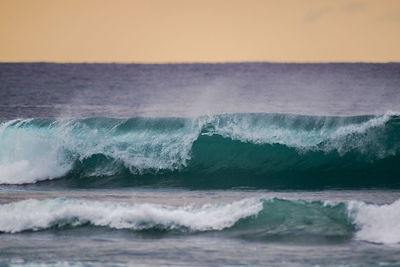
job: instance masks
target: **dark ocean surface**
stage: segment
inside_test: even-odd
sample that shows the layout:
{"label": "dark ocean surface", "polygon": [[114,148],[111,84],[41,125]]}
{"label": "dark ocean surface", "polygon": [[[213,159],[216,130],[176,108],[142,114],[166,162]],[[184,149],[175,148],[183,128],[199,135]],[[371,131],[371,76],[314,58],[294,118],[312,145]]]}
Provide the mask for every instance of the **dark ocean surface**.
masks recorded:
{"label": "dark ocean surface", "polygon": [[398,266],[400,260],[400,63],[379,64],[343,63],[321,64],[234,63],[228,64],[90,64],[0,63],[0,264],[13,266],[28,265],[72,266],[181,265],[202,266],[233,265],[304,266]]}

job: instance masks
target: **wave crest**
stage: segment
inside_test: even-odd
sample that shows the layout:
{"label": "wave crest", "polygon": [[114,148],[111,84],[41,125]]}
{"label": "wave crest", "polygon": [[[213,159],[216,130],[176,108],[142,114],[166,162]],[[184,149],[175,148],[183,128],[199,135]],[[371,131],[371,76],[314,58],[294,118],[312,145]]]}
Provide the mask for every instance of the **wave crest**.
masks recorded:
{"label": "wave crest", "polygon": [[[21,184],[62,177],[72,173],[85,177],[112,176],[128,171],[129,175],[138,176],[149,174],[153,175],[179,172],[204,174],[225,169],[232,173],[239,169],[249,170],[267,177],[286,170],[320,168],[327,164],[339,169],[343,167],[343,162],[351,158],[354,163],[350,169],[393,158],[398,161],[400,149],[399,117],[395,112],[377,116],[335,117],[323,117],[281,114],[227,114],[194,118],[136,118],[126,119],[94,118],[75,120],[36,119],[7,121],[0,124],[0,184]],[[242,165],[253,157],[258,165],[252,164]],[[283,166],[279,162],[288,162]],[[397,171],[389,169],[389,173]]]}

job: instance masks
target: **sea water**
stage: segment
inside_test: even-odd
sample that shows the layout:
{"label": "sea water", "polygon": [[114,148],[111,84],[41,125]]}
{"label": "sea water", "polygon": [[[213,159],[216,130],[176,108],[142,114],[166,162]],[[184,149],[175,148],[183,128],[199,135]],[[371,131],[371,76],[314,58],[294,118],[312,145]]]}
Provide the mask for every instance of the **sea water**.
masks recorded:
{"label": "sea water", "polygon": [[13,266],[28,265],[98,266],[109,265],[183,265],[354,266],[399,265],[400,259],[400,64],[296,64],[256,63],[208,64],[95,64],[1,63],[0,72],[0,263]]}

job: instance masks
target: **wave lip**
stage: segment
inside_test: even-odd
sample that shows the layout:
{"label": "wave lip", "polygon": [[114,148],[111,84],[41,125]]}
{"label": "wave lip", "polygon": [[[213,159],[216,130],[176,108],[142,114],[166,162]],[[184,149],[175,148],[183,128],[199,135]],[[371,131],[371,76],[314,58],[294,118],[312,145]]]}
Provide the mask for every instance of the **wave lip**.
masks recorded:
{"label": "wave lip", "polygon": [[249,198],[230,203],[207,204],[200,206],[169,206],[154,204],[131,204],[119,202],[101,202],[59,198],[39,201],[34,199],[0,205],[0,231],[4,233],[15,233],[23,231],[34,231],[66,226],[78,227],[87,224],[115,229],[129,229],[135,231],[139,231],[156,229],[166,231],[176,231],[188,234],[195,232],[207,232],[211,231],[230,236],[252,240],[272,241],[277,240],[298,240],[303,237],[307,240],[348,240],[352,238],[363,241],[375,243],[388,244],[400,243],[400,233],[398,225],[398,221],[400,214],[400,199],[391,204],[379,205],[351,201],[347,203],[332,203],[313,201]]}
{"label": "wave lip", "polygon": [[[383,174],[388,177],[384,184],[399,183],[398,177],[400,157],[400,130],[399,115],[393,112],[382,115],[346,117],[331,117],[282,114],[226,114],[193,118],[138,118],[124,119],[94,118],[74,120],[36,119],[7,121],[0,124],[0,184],[23,184],[69,176],[80,178],[95,177],[127,177],[134,180],[147,175],[160,178],[170,177],[189,180],[193,177],[225,177],[237,174],[248,177],[257,177],[248,180],[280,180],[314,176],[320,181],[322,177],[341,178],[351,175],[355,177],[367,176],[366,180],[370,181]],[[251,186],[242,182],[233,186]]]}
{"label": "wave lip", "polygon": [[[210,135],[217,134],[235,140],[257,144],[279,144],[297,148],[312,148],[326,141],[339,139],[344,136],[355,134],[362,134],[372,128],[380,128],[393,118],[397,118],[398,114],[394,112],[389,112],[382,115],[372,116],[337,117],[313,116],[286,114],[230,114],[215,116],[208,122],[210,125],[205,134]],[[339,149],[338,143],[336,147],[330,147],[330,149]]]}

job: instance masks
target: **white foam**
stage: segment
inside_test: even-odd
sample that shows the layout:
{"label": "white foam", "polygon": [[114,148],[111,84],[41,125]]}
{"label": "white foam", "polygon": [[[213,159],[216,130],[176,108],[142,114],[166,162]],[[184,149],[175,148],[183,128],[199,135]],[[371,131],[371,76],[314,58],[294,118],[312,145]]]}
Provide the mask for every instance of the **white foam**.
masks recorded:
{"label": "white foam", "polygon": [[0,184],[19,184],[30,183],[35,182],[39,180],[56,178],[65,174],[66,170],[61,166],[56,166],[51,158],[47,165],[42,164],[40,165],[36,162],[32,164],[29,160],[23,160],[15,162],[8,164],[0,165]]}
{"label": "white foam", "polygon": [[400,200],[398,200],[393,203],[384,205],[368,204],[363,202],[353,201],[349,202],[348,206],[349,214],[357,225],[359,229],[355,235],[356,239],[375,243],[392,244],[400,243]]}
{"label": "white foam", "polygon": [[18,184],[34,182],[39,180],[50,179],[62,176],[71,168],[71,163],[66,160],[63,153],[63,142],[62,138],[54,138],[52,133],[46,128],[34,128],[23,126],[32,120],[15,120],[3,124],[0,128],[0,184]]}
{"label": "white foam", "polygon": [[258,214],[262,210],[263,206],[261,199],[250,198],[231,203],[196,206],[181,206],[177,207],[153,204],[133,204],[114,202],[98,202],[73,199],[49,199],[40,201],[31,199],[3,205],[0,206],[0,231],[12,233],[28,230],[38,230],[67,224],[78,225],[89,223],[98,226],[105,226],[117,229],[131,229],[138,230],[151,228],[156,226],[171,229],[181,228],[193,231],[198,231],[219,230],[230,227],[236,223],[239,219]]}

